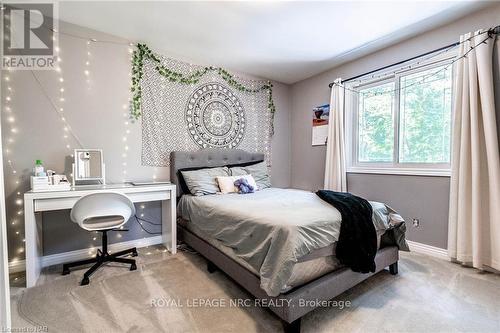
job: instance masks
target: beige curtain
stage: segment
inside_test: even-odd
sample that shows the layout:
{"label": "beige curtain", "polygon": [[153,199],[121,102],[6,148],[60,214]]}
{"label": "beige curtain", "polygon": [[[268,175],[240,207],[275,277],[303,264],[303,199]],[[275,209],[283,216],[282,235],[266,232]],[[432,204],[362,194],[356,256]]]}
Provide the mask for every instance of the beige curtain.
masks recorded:
{"label": "beige curtain", "polygon": [[341,192],[346,192],[347,190],[345,159],[345,148],[344,144],[345,140],[344,133],[344,88],[341,83],[341,79],[336,79],[334,84],[331,89],[330,109],[326,157],[324,187],[326,189]]}
{"label": "beige curtain", "polygon": [[[495,44],[494,39],[488,39],[486,43],[480,44],[488,35],[480,31],[461,36],[461,45],[459,51],[459,56],[469,53],[456,63],[454,78],[454,110],[452,159],[448,251],[451,258],[480,269],[488,266],[500,271],[500,161],[495,110],[493,57]],[[470,48],[479,44],[474,50]]]}

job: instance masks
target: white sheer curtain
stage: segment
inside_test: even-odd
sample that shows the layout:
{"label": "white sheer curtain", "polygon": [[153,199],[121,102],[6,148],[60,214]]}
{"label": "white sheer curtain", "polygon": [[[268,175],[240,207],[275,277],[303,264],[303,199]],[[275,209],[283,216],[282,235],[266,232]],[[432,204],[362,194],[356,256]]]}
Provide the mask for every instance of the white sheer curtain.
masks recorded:
{"label": "white sheer curtain", "polygon": [[[450,197],[448,252],[451,258],[480,269],[488,266],[500,271],[500,162],[495,109],[493,70],[493,60],[494,38],[480,44],[488,36],[480,31],[461,36],[460,41],[459,57],[469,52],[466,57],[457,62],[454,77],[454,113],[452,159],[452,171]],[[479,44],[474,50],[470,48]]]}
{"label": "white sheer curtain", "polygon": [[340,192],[346,192],[347,190],[345,159],[344,112],[344,88],[341,83],[341,79],[336,79],[334,84],[331,89],[330,109],[327,146],[325,170],[324,185],[324,189]]}

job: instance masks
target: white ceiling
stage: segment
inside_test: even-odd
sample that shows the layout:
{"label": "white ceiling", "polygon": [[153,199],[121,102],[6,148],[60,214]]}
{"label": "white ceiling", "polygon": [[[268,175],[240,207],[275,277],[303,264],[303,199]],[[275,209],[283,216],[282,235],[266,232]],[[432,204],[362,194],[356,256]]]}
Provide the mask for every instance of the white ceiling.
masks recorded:
{"label": "white ceiling", "polygon": [[152,49],[162,50],[172,56],[198,63],[219,66],[287,83],[293,83],[324,71],[337,65],[386,46],[397,41],[452,21],[482,7],[485,3],[470,1],[427,1],[313,2],[309,1],[297,2],[204,2],[92,1],[78,2],[60,2],[59,16],[62,20],[108,33],[134,41],[146,42]]}

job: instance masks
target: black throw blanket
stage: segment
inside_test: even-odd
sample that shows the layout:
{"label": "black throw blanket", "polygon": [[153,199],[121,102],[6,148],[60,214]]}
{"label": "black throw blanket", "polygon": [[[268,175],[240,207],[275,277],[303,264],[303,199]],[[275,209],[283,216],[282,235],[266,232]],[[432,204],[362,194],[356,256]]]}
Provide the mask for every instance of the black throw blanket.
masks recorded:
{"label": "black throw blanket", "polygon": [[336,256],[341,263],[351,268],[353,271],[362,273],[375,272],[375,264],[374,260],[377,250],[377,240],[376,231],[372,219],[373,208],[368,201],[362,198],[353,195],[349,193],[324,190],[320,190],[316,192],[319,197],[333,206],[340,211],[342,219],[339,238],[336,248]]}

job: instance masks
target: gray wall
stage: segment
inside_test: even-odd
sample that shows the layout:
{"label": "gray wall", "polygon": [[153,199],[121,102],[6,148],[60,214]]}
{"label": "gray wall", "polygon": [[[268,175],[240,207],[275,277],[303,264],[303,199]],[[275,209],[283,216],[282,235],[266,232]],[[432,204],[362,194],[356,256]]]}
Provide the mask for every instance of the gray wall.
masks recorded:
{"label": "gray wall", "polygon": [[[325,146],[311,146],[311,111],[314,106],[329,103],[330,90],[327,85],[338,77],[347,78],[447,45],[458,40],[460,34],[500,24],[500,3],[471,15],[444,26],[332,69],[326,72],[294,84],[292,90],[292,187],[313,190],[322,188],[324,178]],[[432,177],[354,174],[348,174],[348,190],[372,200],[384,201],[401,212],[406,219],[420,218],[421,226],[417,229],[409,228],[408,239],[442,248],[447,247],[447,234],[449,190],[449,177]],[[335,42],[333,34],[331,42]]]}
{"label": "gray wall", "polygon": [[[141,129],[140,122],[125,124],[128,116],[130,57],[128,45],[101,43],[92,43],[87,47],[86,40],[60,34],[60,52],[65,101],[63,103],[65,118],[85,148],[103,148],[108,182],[121,182],[125,180],[151,180],[154,174],[158,180],[169,180],[169,169],[141,166]],[[13,122],[9,122],[10,113],[2,112],[2,129],[4,148],[4,163],[10,259],[24,259],[23,242],[24,235],[22,205],[15,203],[29,187],[29,178],[35,159],[42,159],[46,168],[70,174],[71,161],[68,157],[74,148],[80,148],[78,143],[71,135],[65,140],[64,125],[29,71],[17,71],[1,74],[10,76]],[[274,186],[286,187],[290,186],[290,87],[274,81],[273,94],[277,110],[275,117],[275,134],[272,145],[273,157],[271,175]],[[69,221],[69,211],[47,213],[43,215],[44,255],[99,245],[99,239],[93,240],[94,234],[88,234]],[[35,74],[51,99],[57,104],[60,97],[58,75],[53,71],[36,71]],[[77,26],[61,22],[59,30],[73,35],[110,41],[127,42],[118,38]],[[110,237],[111,243],[150,236],[135,223],[127,223],[131,231],[120,236],[116,233]],[[144,210],[138,205],[138,210],[154,221],[160,221],[160,207],[158,203],[146,203]],[[87,59],[90,73],[88,84],[84,72]],[[6,93],[7,85],[2,84],[2,94]],[[127,142],[122,141],[128,128]],[[125,145],[129,148],[124,159]],[[12,127],[16,129],[17,133],[11,132]],[[92,53],[88,60],[87,51]],[[253,77],[239,73],[243,77]],[[191,59],[178,59],[186,61]]]}
{"label": "gray wall", "polygon": [[[356,174],[349,174],[347,179],[349,192],[375,201],[384,202],[402,214],[407,222],[407,238],[414,241],[442,248],[446,248],[449,195],[449,177],[430,177],[398,175]],[[419,218],[420,222],[419,228],[414,228],[411,222],[412,218]]]}

